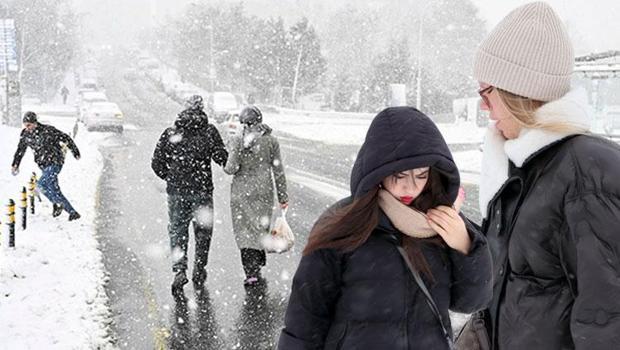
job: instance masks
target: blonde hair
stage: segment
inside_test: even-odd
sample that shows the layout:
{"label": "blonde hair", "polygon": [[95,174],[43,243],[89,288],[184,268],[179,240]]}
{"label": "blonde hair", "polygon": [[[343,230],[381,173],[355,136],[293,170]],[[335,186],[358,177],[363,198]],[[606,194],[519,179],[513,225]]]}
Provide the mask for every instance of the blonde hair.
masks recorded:
{"label": "blonde hair", "polygon": [[494,88],[497,90],[500,99],[515,121],[522,127],[532,129],[541,129],[552,132],[561,133],[577,133],[581,134],[586,132],[581,127],[565,122],[558,121],[550,122],[541,122],[536,120],[536,111],[547,102],[532,99],[514,94],[498,88]]}

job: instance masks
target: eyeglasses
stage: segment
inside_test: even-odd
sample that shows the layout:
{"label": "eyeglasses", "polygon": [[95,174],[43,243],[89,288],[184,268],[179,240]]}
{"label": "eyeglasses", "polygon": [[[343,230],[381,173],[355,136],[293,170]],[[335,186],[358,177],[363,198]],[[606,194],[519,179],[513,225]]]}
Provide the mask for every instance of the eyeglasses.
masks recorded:
{"label": "eyeglasses", "polygon": [[491,108],[490,100],[488,99],[487,94],[488,93],[492,92],[492,91],[494,88],[494,86],[489,86],[485,88],[478,91],[478,93],[480,96],[482,100],[488,108]]}

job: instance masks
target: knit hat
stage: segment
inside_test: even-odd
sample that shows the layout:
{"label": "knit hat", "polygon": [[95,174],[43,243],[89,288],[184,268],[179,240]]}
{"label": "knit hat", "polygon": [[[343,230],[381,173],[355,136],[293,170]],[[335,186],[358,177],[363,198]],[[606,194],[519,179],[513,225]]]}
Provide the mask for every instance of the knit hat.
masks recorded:
{"label": "knit hat", "polygon": [[543,2],[534,2],[522,6],[512,11],[501,21],[481,44],[476,53],[474,68],[474,76],[477,80],[499,88],[520,96],[542,101],[550,101],[560,98],[568,92],[574,63],[574,55],[573,48],[566,30],[561,20],[549,5]]}
{"label": "knit hat", "polygon": [[23,119],[23,123],[36,123],[37,121],[37,114],[31,111],[28,111],[24,113]]}

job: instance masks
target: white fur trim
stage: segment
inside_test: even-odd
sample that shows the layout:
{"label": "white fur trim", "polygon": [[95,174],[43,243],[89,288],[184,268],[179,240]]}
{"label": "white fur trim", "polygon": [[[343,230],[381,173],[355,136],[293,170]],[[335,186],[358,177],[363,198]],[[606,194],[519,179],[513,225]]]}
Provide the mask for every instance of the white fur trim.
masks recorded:
{"label": "white fur trim", "polygon": [[574,89],[561,98],[547,103],[536,111],[536,119],[542,122],[561,122],[570,124],[581,130],[569,133],[559,133],[551,132],[540,129],[523,129],[517,139],[505,140],[492,124],[487,132],[483,148],[483,156],[479,190],[479,201],[482,217],[486,218],[489,203],[508,178],[508,160],[510,159],[517,167],[521,167],[529,157],[544,147],[571,135],[589,131],[591,126],[592,114],[587,102],[587,97],[584,89]]}

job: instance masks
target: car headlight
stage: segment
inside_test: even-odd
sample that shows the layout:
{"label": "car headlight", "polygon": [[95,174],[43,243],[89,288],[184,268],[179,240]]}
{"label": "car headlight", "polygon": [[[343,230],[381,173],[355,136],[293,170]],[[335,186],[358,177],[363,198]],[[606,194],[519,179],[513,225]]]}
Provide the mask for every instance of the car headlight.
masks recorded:
{"label": "car headlight", "polygon": [[118,113],[114,115],[118,118],[123,118],[123,114],[122,113]]}

